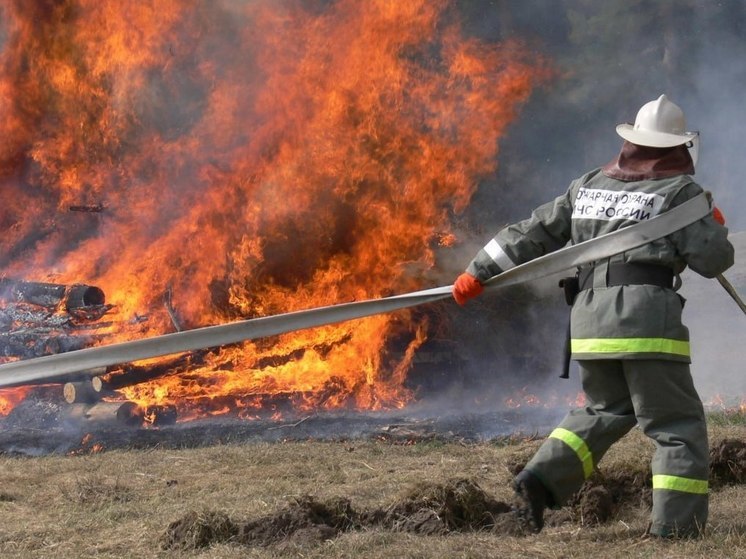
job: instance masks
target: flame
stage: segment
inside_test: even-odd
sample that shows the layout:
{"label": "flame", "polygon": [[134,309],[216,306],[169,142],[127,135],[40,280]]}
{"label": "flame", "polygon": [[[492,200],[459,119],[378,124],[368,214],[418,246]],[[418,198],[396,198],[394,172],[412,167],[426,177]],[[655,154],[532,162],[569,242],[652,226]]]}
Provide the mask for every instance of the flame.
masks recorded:
{"label": "flame", "polygon": [[19,388],[4,389],[0,390],[0,416],[7,416],[10,412],[19,402],[23,401],[31,390],[33,387],[17,387]]}
{"label": "flame", "polygon": [[82,438],[77,448],[75,448],[67,452],[67,456],[79,456],[89,454],[96,454],[102,452],[106,449],[102,443],[98,442],[94,442],[94,435],[91,433],[87,433]]}
{"label": "flame", "polygon": [[[436,247],[456,244],[451,218],[465,209],[479,181],[494,173],[499,140],[535,86],[551,76],[546,63],[517,43],[491,44],[465,35],[455,7],[445,0],[339,0],[334,2],[177,0],[121,2],[114,0],[2,1],[1,5],[0,120],[0,186],[4,191],[2,261],[6,275],[35,280],[99,285],[116,308],[105,344],[173,331],[173,314],[188,328],[404,292],[432,284]],[[297,408],[400,408],[413,397],[404,382],[415,350],[427,339],[428,322],[406,311],[229,347],[207,354],[199,363],[157,380],[122,389],[123,396],[141,405],[176,405],[182,418],[242,410],[243,417],[255,417],[257,404]],[[81,205],[103,210],[89,213],[67,211]],[[164,309],[164,294],[168,292],[174,313]]]}
{"label": "flame", "polygon": [[704,407],[709,410],[722,410],[741,414],[746,413],[746,399],[741,396],[721,394],[718,393],[711,396],[703,402]]}
{"label": "flame", "polygon": [[522,387],[510,396],[503,399],[503,405],[508,408],[516,409],[521,408],[536,408],[555,409],[561,407],[579,408],[586,406],[586,395],[582,391],[572,396],[563,396],[558,393],[553,393],[543,398],[543,399],[530,391],[529,387]]}

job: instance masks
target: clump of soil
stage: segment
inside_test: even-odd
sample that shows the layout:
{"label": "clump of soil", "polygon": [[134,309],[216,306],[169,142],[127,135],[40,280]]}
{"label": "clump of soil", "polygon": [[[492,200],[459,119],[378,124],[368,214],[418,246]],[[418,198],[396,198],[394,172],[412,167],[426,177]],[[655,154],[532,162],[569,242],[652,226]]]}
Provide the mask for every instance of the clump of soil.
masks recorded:
{"label": "clump of soil", "polygon": [[611,491],[604,486],[598,485],[590,488],[582,494],[578,507],[582,525],[588,526],[599,525],[605,523],[611,518],[614,507],[614,502]]}
{"label": "clump of soil", "polygon": [[236,542],[249,546],[263,547],[275,544],[312,544],[333,538],[345,531],[367,527],[376,527],[422,534],[442,534],[453,531],[491,530],[504,534],[521,534],[522,528],[510,506],[491,497],[472,481],[461,479],[441,484],[430,484],[417,486],[401,501],[387,508],[360,513],[353,509],[348,499],[340,498],[322,502],[308,495],[298,499],[276,513],[248,521],[235,521],[218,512],[191,512],[169,525],[163,539],[163,547],[167,549],[193,549],[206,547],[214,543]]}
{"label": "clump of soil", "polygon": [[578,522],[584,526],[596,526],[607,522],[616,516],[624,507],[647,508],[652,507],[652,490],[649,473],[641,471],[612,470],[603,472],[596,471],[593,475],[570,500],[564,508],[559,511],[548,511],[547,524],[555,526],[570,521]]}
{"label": "clump of soil", "polygon": [[726,439],[721,442],[710,449],[710,477],[713,484],[721,484],[721,485],[742,483],[746,482],[746,442],[736,439]]}
{"label": "clump of soil", "polygon": [[444,484],[421,484],[410,491],[403,500],[383,510],[374,511],[368,515],[372,522],[397,531],[404,531],[422,534],[442,534],[452,531],[470,531],[496,528],[496,517],[512,511],[508,504],[496,500],[483,491],[475,482],[465,479],[457,479]]}
{"label": "clump of soil", "polygon": [[319,501],[310,496],[304,496],[277,513],[244,523],[239,526],[237,541],[247,546],[265,546],[281,542],[306,543],[320,542],[335,537],[341,532],[349,530],[359,525],[359,515],[352,507],[349,500],[340,498],[325,502]]}
{"label": "clump of soil", "polygon": [[339,499],[322,502],[310,496],[304,496],[293,502],[278,512],[250,521],[235,521],[221,513],[211,512],[189,512],[182,518],[169,525],[163,540],[163,547],[167,549],[193,549],[206,547],[212,544],[233,541],[249,546],[263,547],[278,543],[295,543],[304,544],[324,541],[356,526],[358,515],[352,508],[347,499]]}
{"label": "clump of soil", "polygon": [[225,513],[210,511],[197,512],[191,511],[180,519],[173,522],[168,526],[161,545],[167,549],[195,549],[208,547],[214,543],[221,543],[229,541],[236,537],[239,531],[238,527]]}
{"label": "clump of soil", "polygon": [[[354,509],[348,499],[340,498],[322,501],[310,496],[301,497],[276,513],[248,521],[235,521],[218,512],[189,513],[168,526],[163,543],[165,548],[194,549],[231,541],[250,546],[313,544],[335,537],[343,532],[367,527],[429,535],[442,535],[450,532],[489,531],[503,535],[522,535],[528,532],[513,507],[490,496],[476,482],[466,479],[455,479],[442,484],[421,484],[413,488],[400,500],[388,507],[359,512]],[[649,470],[616,469],[604,472],[596,471],[563,509],[546,511],[546,524],[551,527],[574,521],[586,526],[594,526],[610,521],[625,507],[651,508],[652,498]],[[746,482],[746,442],[729,438],[711,449],[711,476],[718,484]],[[515,470],[519,472],[523,465],[515,463]]]}

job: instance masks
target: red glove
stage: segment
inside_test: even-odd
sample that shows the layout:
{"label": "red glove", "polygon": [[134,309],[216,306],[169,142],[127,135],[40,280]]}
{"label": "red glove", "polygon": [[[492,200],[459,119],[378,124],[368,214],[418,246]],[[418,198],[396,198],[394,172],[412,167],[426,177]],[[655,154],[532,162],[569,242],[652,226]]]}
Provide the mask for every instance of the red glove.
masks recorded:
{"label": "red glove", "polygon": [[725,226],[725,220],[724,216],[717,206],[713,206],[712,213],[714,219],[721,225]]}
{"label": "red glove", "polygon": [[453,296],[457,303],[463,306],[468,300],[481,294],[483,290],[483,285],[475,277],[465,271],[455,280],[453,288]]}

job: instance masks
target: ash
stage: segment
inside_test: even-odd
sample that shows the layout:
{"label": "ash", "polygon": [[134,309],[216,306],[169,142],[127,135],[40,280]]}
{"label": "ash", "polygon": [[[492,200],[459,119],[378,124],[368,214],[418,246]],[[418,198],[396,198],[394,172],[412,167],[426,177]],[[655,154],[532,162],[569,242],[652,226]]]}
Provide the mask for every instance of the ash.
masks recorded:
{"label": "ash", "polygon": [[8,416],[0,419],[0,455],[36,456],[54,454],[83,454],[117,449],[192,448],[226,444],[242,444],[307,440],[339,441],[365,439],[386,441],[395,444],[412,444],[429,441],[454,442],[478,442],[496,439],[528,438],[547,433],[564,414],[566,410],[541,408],[523,409],[487,410],[467,414],[451,412],[445,415],[436,415],[425,408],[382,412],[320,412],[304,415],[289,416],[281,420],[267,419],[210,418],[160,426],[135,426],[108,421],[91,421],[77,412],[72,414],[70,405],[45,399],[29,398],[14,408]]}

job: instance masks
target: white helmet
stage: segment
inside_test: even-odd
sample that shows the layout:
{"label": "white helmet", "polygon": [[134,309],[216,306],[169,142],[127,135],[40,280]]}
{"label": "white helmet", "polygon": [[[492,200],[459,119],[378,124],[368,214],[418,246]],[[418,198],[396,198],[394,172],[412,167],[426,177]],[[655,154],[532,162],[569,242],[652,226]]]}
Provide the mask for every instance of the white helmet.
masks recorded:
{"label": "white helmet", "polygon": [[684,114],[680,107],[669,100],[665,95],[661,95],[657,100],[649,102],[642,106],[637,114],[634,125],[626,123],[617,125],[616,130],[619,135],[626,140],[637,145],[660,148],[677,146],[683,144],[694,143],[698,137],[698,132],[687,132]]}

